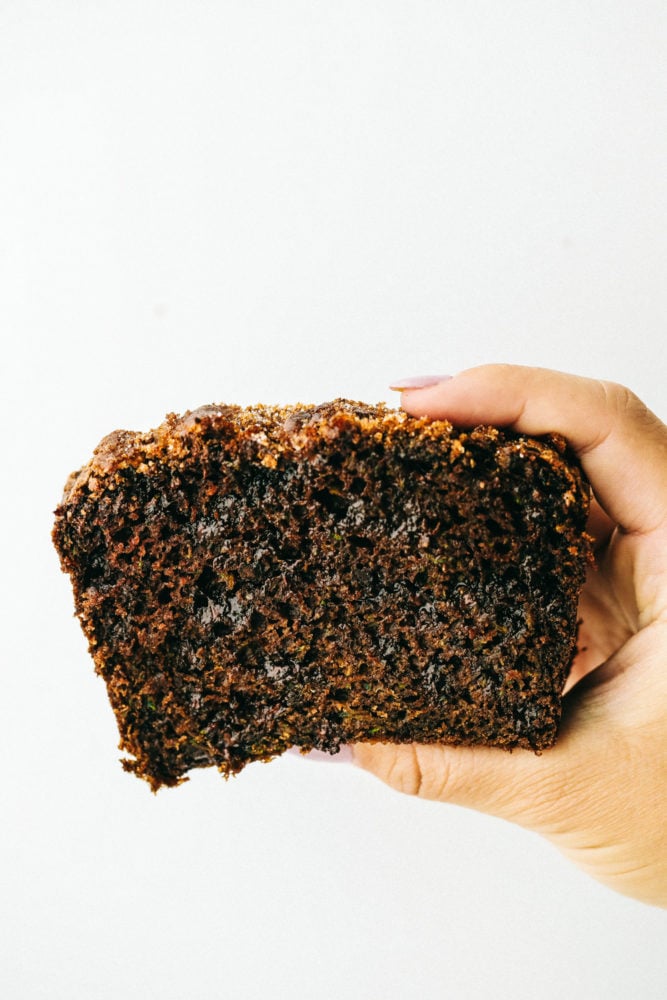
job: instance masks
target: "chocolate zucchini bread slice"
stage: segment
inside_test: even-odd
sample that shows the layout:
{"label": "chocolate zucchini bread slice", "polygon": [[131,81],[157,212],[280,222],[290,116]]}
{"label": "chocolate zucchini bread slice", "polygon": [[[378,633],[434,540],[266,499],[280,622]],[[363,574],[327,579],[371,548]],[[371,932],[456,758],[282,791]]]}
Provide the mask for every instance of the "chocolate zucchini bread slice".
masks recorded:
{"label": "chocolate zucchini bread slice", "polygon": [[214,765],[225,775],[239,772],[249,761],[270,759],[293,745],[335,752],[342,743],[358,741],[439,742],[544,749],[556,740],[563,687],[576,646],[578,598],[591,552],[585,529],[589,489],[563,439],[555,435],[538,440],[485,425],[465,432],[444,421],[416,419],[396,410],[339,399],[319,406],[209,406],[168,419],[151,433],[115,432],[102,441],[90,462],[68,481],[52,534],[64,569],[71,575],[76,609],[99,674],[104,678],[119,727],[124,766],[157,787],[179,784],[191,768]]}

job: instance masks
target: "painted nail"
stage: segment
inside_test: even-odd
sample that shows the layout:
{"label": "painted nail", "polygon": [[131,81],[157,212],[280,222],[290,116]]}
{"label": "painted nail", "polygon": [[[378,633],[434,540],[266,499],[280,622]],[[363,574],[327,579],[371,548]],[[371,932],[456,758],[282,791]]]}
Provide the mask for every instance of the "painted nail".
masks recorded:
{"label": "painted nail", "polygon": [[400,391],[430,387],[451,379],[452,375],[440,375],[436,376],[416,376],[399,379],[392,382],[389,387],[391,390]]}
{"label": "painted nail", "polygon": [[347,745],[342,745],[337,753],[332,754],[322,751],[314,749],[306,753],[302,753],[299,747],[295,746],[288,749],[286,752],[298,756],[305,760],[316,762],[336,764],[341,763],[345,763],[349,764],[353,763],[353,755],[352,748]]}

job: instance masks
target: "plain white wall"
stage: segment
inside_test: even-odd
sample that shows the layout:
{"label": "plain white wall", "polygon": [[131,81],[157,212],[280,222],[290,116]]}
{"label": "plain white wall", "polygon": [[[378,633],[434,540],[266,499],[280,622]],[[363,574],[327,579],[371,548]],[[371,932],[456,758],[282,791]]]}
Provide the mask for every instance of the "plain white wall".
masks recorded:
{"label": "plain white wall", "polygon": [[0,5],[0,328],[2,332],[2,713],[0,993],[19,1000],[258,998],[333,1000],[428,998],[664,998],[667,966],[665,914],[614,895],[572,869],[541,840],[492,818],[395,795],[355,768],[322,766],[287,757],[224,783],[215,772],[196,772],[188,785],[154,796],[118,765],[117,734],[102,682],[95,677],[50,540],[52,513],[67,475],[111,428],[155,426],[166,413],[213,401],[321,401],[336,396],[396,402],[387,382],[401,375],[452,372],[485,360],[539,364],[624,381],[665,418],[667,116],[665,110],[667,11],[664,3],[435,0],[45,2],[1,0]]}

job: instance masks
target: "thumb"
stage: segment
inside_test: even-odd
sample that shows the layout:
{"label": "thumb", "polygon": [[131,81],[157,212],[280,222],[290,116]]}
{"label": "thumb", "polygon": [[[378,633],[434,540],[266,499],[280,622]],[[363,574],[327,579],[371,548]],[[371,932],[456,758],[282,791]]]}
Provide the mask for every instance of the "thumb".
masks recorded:
{"label": "thumb", "polygon": [[529,750],[517,749],[510,752],[496,747],[467,747],[438,744],[356,744],[352,747],[354,764],[373,774],[395,790],[426,799],[452,803],[503,818],[550,837],[570,826],[585,824],[585,815],[591,795],[591,772],[594,762],[605,756],[601,751],[600,730],[605,731],[606,707],[597,687],[585,691],[574,689],[565,699],[558,744],[538,755]]}
{"label": "thumb", "polygon": [[[495,747],[467,747],[438,744],[353,744],[353,762],[398,791],[427,799],[452,803],[506,819],[554,840],[560,848],[569,851],[592,837],[602,843],[622,838],[625,821],[641,811],[643,801],[653,801],[655,794],[644,789],[639,775],[651,775],[651,740],[664,726],[664,706],[667,695],[667,673],[664,669],[664,624],[657,624],[632,636],[625,646],[583,679],[564,698],[558,743],[539,754],[523,749],[507,750]],[[637,762],[645,758],[650,766],[639,767]]]}
{"label": "thumb", "polygon": [[542,828],[550,819],[550,802],[559,800],[558,782],[552,760],[556,747],[539,757],[526,750],[507,751],[490,747],[462,747],[437,744],[356,744],[353,748],[353,763],[373,774],[395,790],[422,798],[460,805],[493,815],[533,829]]}
{"label": "thumb", "polygon": [[401,792],[465,806],[508,820],[547,837],[572,863],[612,889],[656,905],[667,906],[667,827],[664,822],[667,779],[667,755],[664,744],[664,707],[667,694],[667,673],[664,669],[664,624],[657,624],[634,635],[621,650],[583,680],[565,698],[559,743],[538,757],[525,750],[506,751],[495,748],[430,745],[357,744],[353,748],[353,761]]}

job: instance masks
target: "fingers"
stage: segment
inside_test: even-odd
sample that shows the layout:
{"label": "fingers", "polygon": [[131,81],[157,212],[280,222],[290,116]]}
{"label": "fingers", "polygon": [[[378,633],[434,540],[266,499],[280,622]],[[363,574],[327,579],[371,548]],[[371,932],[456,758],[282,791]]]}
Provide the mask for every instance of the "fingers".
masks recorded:
{"label": "fingers", "polygon": [[539,758],[529,751],[519,750],[509,753],[498,748],[480,747],[465,748],[439,745],[407,744],[355,744],[354,749],[354,763],[370,772],[397,791],[427,799],[464,806],[539,830],[547,825],[555,812],[562,808],[563,789],[558,787],[563,769],[554,767],[553,755],[563,759],[556,749],[544,752]]}
{"label": "fingers", "polygon": [[505,365],[487,365],[464,371],[452,378],[424,388],[405,388],[402,393],[402,406],[410,415],[446,419],[459,426],[472,426],[482,423],[495,424],[533,435],[558,432],[564,436],[579,456],[597,497],[607,515],[627,532],[646,533],[667,523],[667,427],[629,390],[619,385],[544,369]]}

